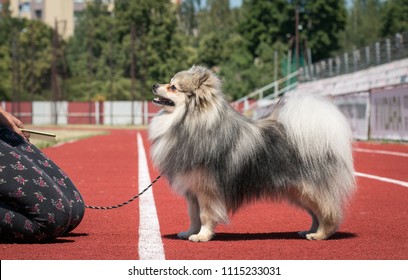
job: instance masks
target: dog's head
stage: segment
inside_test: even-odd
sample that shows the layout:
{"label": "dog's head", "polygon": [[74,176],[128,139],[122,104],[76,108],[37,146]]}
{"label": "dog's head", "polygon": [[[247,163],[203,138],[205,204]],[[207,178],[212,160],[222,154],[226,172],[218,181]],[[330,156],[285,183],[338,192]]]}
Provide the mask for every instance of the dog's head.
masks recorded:
{"label": "dog's head", "polygon": [[220,95],[220,81],[213,72],[202,66],[194,66],[188,70],[177,73],[168,84],[155,84],[152,89],[155,96],[153,102],[164,109],[166,111],[171,113],[177,108],[183,106],[192,109],[201,109],[211,104],[212,100],[215,96]]}

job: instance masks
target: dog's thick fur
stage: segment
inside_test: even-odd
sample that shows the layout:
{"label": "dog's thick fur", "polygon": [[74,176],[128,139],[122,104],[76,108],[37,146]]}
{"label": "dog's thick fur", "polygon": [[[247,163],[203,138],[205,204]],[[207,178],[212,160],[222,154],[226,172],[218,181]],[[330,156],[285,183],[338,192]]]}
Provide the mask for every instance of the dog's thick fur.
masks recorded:
{"label": "dog's thick fur", "polygon": [[149,137],[152,143],[152,157],[155,165],[169,180],[172,187],[187,199],[191,224],[188,230],[178,234],[179,238],[207,242],[214,236],[214,228],[219,222],[228,222],[228,214],[234,212],[246,203],[263,198],[278,200],[285,199],[303,208],[311,215],[312,223],[310,230],[299,233],[308,240],[320,240],[328,238],[336,231],[342,219],[343,208],[355,187],[351,142],[351,133],[346,120],[337,108],[326,99],[308,94],[288,94],[281,98],[269,116],[258,121],[252,121],[236,112],[228,103],[222,94],[220,81],[209,69],[194,65],[191,69],[177,73],[169,84],[153,85],[154,103],[162,107],[161,111],[152,121],[149,127]]}

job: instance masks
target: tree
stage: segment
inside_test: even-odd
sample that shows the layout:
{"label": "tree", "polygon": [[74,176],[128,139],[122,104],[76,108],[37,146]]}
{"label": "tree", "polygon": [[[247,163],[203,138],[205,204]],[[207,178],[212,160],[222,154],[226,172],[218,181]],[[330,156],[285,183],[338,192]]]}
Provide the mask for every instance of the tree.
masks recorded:
{"label": "tree", "polygon": [[[52,54],[51,47],[52,29],[45,24],[39,21],[24,21],[25,28],[20,32],[19,37],[20,43],[21,67],[22,77],[21,82],[26,94],[31,95],[30,99],[48,99],[49,97],[46,90],[50,88],[51,55]],[[57,55],[62,56],[61,52]]]}
{"label": "tree", "polygon": [[11,70],[11,59],[10,55],[11,51],[10,49],[11,41],[10,32],[12,24],[12,20],[11,15],[9,9],[9,4],[7,1],[4,5],[0,15],[0,100],[11,100],[12,81]]}
{"label": "tree", "polygon": [[388,0],[385,5],[383,16],[381,19],[382,24],[381,28],[380,33],[382,37],[386,37],[391,36],[399,32],[403,32],[408,30],[408,23],[407,19],[408,9],[408,0]]}
{"label": "tree", "polygon": [[115,19],[110,13],[106,5],[100,1],[96,1],[92,3],[88,3],[82,15],[79,19],[76,27],[74,36],[68,41],[67,50],[67,57],[70,75],[68,82],[69,99],[73,100],[112,99],[129,99],[129,92],[128,88],[123,91],[116,90],[117,82],[121,83],[121,78],[124,72],[120,70],[125,59],[121,55],[124,53],[120,51],[121,47],[117,37]]}
{"label": "tree", "polygon": [[168,1],[152,0],[137,0],[133,1],[117,0],[115,4],[115,10],[112,14],[107,10],[107,6],[101,1],[96,1],[87,5],[83,15],[79,20],[74,36],[68,43],[67,57],[69,62],[70,78],[68,82],[70,94],[69,99],[101,100],[105,99],[116,100],[143,99],[152,98],[150,87],[153,83],[168,81],[174,73],[189,66],[190,57],[195,57],[179,27],[176,14],[176,7]]}
{"label": "tree", "polygon": [[8,46],[4,45],[0,45],[0,100],[10,100],[11,98],[11,92],[12,88],[11,83],[11,72],[9,71],[11,63],[10,57],[9,54],[10,51]]}
{"label": "tree", "polygon": [[152,0],[141,0],[129,1],[119,0],[115,2],[115,18],[117,22],[119,41],[123,46],[122,50],[125,54],[127,62],[125,66],[125,76],[129,78],[131,75],[131,45],[130,26],[135,25],[136,41],[134,52],[135,58],[135,76],[139,83],[139,93],[142,98],[151,98],[150,89],[152,84],[162,81],[168,81],[174,73],[188,67],[188,51],[186,47],[187,41],[183,36],[178,24],[176,14],[176,7],[171,4],[170,1]]}
{"label": "tree", "polygon": [[223,90],[225,94],[229,99],[234,100],[239,98],[249,93],[261,85],[262,85],[258,79],[259,75],[259,71],[254,64],[254,59],[251,53],[250,53],[242,36],[238,34],[233,34],[225,44],[225,60],[221,63],[219,75],[221,76],[223,83]]}
{"label": "tree", "polygon": [[382,13],[382,5],[380,0],[355,0],[347,16],[346,26],[343,34],[342,35],[342,49],[348,51],[354,48],[360,48],[373,43],[380,38],[381,23],[380,21]]}
{"label": "tree", "polygon": [[198,34],[198,26],[199,24],[197,15],[201,7],[201,0],[184,0],[186,1],[182,1],[181,5],[178,7],[178,11],[181,28],[183,29],[188,36],[192,37],[196,37]]}
{"label": "tree", "polygon": [[274,1],[264,0],[244,0],[242,7],[242,18],[239,25],[238,30],[243,37],[248,47],[249,52],[255,57],[259,55],[259,46],[263,43],[268,45],[272,45],[278,41],[288,40],[286,38],[288,28],[284,25],[289,22],[288,15],[288,6],[286,0],[278,0]]}
{"label": "tree", "polygon": [[[338,52],[364,46],[383,36],[389,36],[408,29],[406,18],[408,11],[408,0],[354,0],[351,9],[346,13],[345,0],[244,0],[240,8],[231,9],[228,0],[186,0],[175,6],[171,1],[153,0],[115,0],[115,9],[111,14],[103,0],[89,1],[75,29],[75,35],[65,43],[60,37],[57,56],[59,73],[68,72],[64,82],[67,100],[102,100],[151,99],[150,88],[153,83],[169,81],[173,74],[194,64],[203,64],[213,69],[224,82],[224,92],[231,98],[238,98],[273,81],[275,72],[280,77],[287,74],[287,52],[292,49],[292,61],[295,60],[295,46],[297,41],[301,64],[307,47],[311,50],[313,61],[327,58]],[[52,52],[52,29],[39,22],[12,18],[5,3],[0,18],[0,98],[6,100],[14,99],[13,91],[18,84],[19,99],[49,99]],[[296,10],[299,16],[299,26],[295,26]],[[280,61],[276,70],[276,52]],[[300,39],[296,41],[296,28]]]}
{"label": "tree", "polygon": [[49,26],[39,21],[32,21],[24,19],[12,18],[6,4],[0,19],[0,99],[9,100],[18,97],[18,100],[48,99],[47,91],[50,85],[51,38],[52,30]]}
{"label": "tree", "polygon": [[[229,0],[207,0],[205,9],[201,10],[198,16],[200,20],[198,31],[198,58],[201,63],[209,67],[219,66],[227,58],[225,54],[231,50],[226,45],[231,36],[235,35],[238,22],[236,12],[230,9]],[[224,51],[227,47],[228,51]]]}
{"label": "tree", "polygon": [[210,33],[220,33],[224,35],[233,30],[234,30],[235,26],[233,21],[231,9],[230,10],[229,0],[207,0],[205,9],[201,10],[198,16],[199,18],[199,34],[204,35]]}
{"label": "tree", "polygon": [[310,50],[314,61],[318,61],[327,58],[340,49],[339,39],[342,31],[344,30],[346,22],[346,11],[344,1],[334,0],[290,0],[290,5],[288,7],[288,15],[287,20],[284,25],[285,30],[288,30],[293,37],[295,30],[295,21],[294,21],[296,10],[297,8],[299,12],[300,36],[300,44],[304,45],[305,41]]}

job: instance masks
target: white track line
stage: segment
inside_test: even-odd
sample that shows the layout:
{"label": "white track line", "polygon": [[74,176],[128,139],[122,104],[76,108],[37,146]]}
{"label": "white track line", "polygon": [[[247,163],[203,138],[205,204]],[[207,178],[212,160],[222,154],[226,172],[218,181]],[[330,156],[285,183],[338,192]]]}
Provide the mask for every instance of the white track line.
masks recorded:
{"label": "white track line", "polygon": [[408,157],[408,153],[398,152],[389,151],[383,150],[375,150],[369,149],[357,148],[352,149],[357,152],[372,153],[382,154],[391,155],[395,156]]}
{"label": "white track line", "polygon": [[408,182],[401,181],[384,177],[382,177],[374,175],[357,172],[355,172],[355,176],[356,175],[360,177],[363,177],[380,181],[394,184],[399,185],[404,187],[408,187]]}
{"label": "white track line", "polygon": [[[139,213],[140,217],[139,224],[139,256],[141,260],[164,260],[165,258],[164,249],[161,237],[159,224],[152,190],[150,187],[139,199]],[[139,170],[138,179],[139,193],[151,183],[145,150],[140,132],[137,135]]]}

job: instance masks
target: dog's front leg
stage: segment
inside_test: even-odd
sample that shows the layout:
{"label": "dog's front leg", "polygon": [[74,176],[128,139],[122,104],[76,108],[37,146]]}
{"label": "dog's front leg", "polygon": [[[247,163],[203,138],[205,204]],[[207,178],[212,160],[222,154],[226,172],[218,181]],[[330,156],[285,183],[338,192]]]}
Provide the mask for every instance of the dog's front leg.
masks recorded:
{"label": "dog's front leg", "polygon": [[197,198],[193,195],[189,193],[185,195],[188,205],[188,210],[190,221],[190,225],[189,229],[185,232],[180,232],[177,236],[181,239],[189,239],[190,236],[199,232],[201,227],[200,212],[199,206]]}
{"label": "dog's front leg", "polygon": [[206,242],[212,239],[214,235],[214,229],[216,225],[220,222],[227,222],[228,218],[227,212],[224,204],[219,198],[207,193],[201,193],[197,198],[199,206],[199,215],[201,223],[201,227],[198,233],[190,236],[188,240],[195,242]]}

